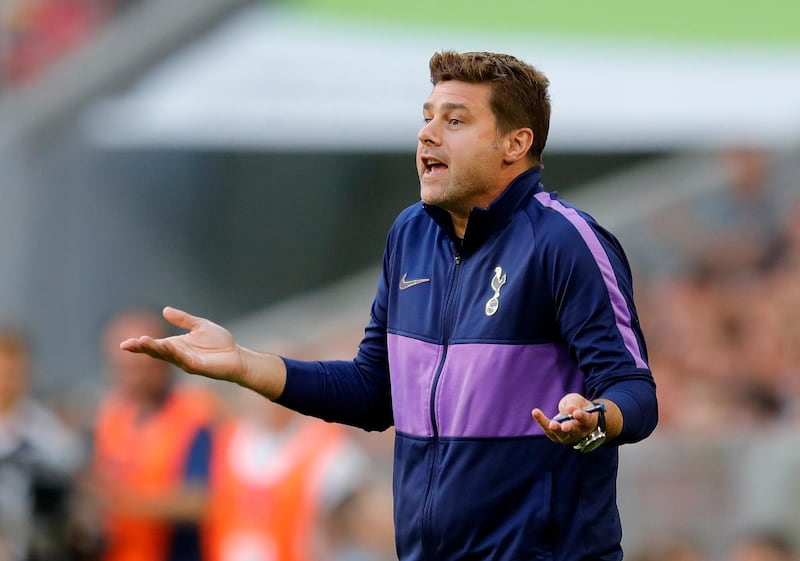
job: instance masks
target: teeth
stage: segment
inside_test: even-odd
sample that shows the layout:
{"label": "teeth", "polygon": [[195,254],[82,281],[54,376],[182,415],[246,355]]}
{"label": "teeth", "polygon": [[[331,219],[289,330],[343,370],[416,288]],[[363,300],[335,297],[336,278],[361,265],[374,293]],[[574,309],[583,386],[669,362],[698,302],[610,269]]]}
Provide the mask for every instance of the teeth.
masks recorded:
{"label": "teeth", "polygon": [[428,171],[430,171],[436,166],[447,166],[443,162],[437,159],[430,157],[423,157],[422,160],[423,164]]}

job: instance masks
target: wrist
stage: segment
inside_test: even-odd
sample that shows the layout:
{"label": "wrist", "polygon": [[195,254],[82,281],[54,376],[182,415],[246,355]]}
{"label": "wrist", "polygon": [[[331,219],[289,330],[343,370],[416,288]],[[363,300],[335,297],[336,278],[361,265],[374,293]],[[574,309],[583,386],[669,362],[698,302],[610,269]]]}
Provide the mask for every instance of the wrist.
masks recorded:
{"label": "wrist", "polygon": [[286,367],[282,358],[276,355],[254,351],[240,346],[239,350],[241,363],[240,371],[232,377],[232,381],[242,386],[253,390],[269,399],[274,401],[280,396],[284,389],[286,381]]}
{"label": "wrist", "polygon": [[587,453],[596,449],[606,441],[607,437],[606,408],[605,402],[593,402],[597,409],[596,413],[594,413],[597,417],[597,423],[595,429],[575,444],[573,448],[583,453]]}

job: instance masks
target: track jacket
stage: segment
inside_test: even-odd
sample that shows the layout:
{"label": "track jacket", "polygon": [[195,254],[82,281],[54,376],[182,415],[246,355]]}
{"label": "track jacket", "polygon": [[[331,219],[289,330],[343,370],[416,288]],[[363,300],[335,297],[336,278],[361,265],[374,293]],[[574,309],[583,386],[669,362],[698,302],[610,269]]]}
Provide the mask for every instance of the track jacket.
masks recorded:
{"label": "track jacket", "polygon": [[[656,393],[633,300],[630,269],[619,242],[590,217],[542,189],[539,167],[518,176],[488,208],[471,211],[463,242],[456,240],[448,212],[419,202],[400,213],[389,233],[379,285],[364,338],[353,362],[300,362],[287,359],[287,386],[278,402],[305,413],[375,431],[395,425],[394,497],[397,552],[401,561],[621,560],[621,526],[615,499],[619,444],[644,439],[657,423]],[[530,414],[535,406],[554,416],[561,397],[570,392],[613,400],[622,410],[625,425],[619,438],[588,454],[549,441]]]}

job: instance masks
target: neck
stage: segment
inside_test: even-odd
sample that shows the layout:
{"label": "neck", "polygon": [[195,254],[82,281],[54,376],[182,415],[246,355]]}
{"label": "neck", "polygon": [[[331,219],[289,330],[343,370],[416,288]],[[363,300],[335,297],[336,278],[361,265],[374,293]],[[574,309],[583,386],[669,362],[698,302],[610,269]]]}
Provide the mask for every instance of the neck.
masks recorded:
{"label": "neck", "polygon": [[463,240],[465,234],[468,218],[467,216],[458,216],[450,212],[451,219],[453,224],[454,232],[456,237]]}

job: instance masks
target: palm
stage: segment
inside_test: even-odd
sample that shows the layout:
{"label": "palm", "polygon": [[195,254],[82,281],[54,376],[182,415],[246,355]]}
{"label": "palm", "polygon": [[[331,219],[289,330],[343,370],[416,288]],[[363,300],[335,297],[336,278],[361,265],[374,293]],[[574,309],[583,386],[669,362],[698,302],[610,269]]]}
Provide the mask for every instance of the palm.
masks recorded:
{"label": "palm", "polygon": [[238,345],[228,330],[208,320],[192,316],[184,312],[171,308],[165,308],[164,317],[172,324],[188,330],[185,334],[159,339],[144,336],[122,342],[120,348],[133,352],[143,353],[171,363],[188,372],[216,378],[227,378],[233,373],[241,370],[242,363]]}

